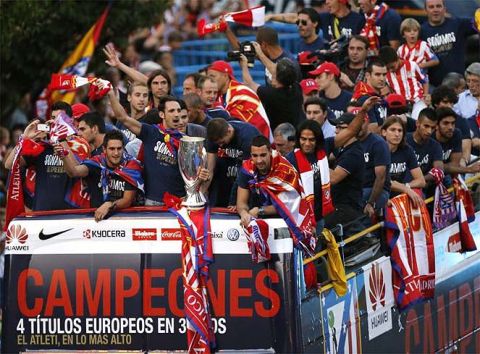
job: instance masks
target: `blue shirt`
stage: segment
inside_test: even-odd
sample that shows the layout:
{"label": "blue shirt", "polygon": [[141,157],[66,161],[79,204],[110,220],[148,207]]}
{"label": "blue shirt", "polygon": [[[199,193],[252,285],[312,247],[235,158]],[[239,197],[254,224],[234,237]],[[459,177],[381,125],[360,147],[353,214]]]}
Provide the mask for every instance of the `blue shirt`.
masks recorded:
{"label": "blue shirt", "polygon": [[333,203],[337,208],[341,205],[347,205],[358,210],[362,210],[362,186],[364,185],[365,167],[365,163],[362,158],[363,154],[363,150],[360,142],[356,141],[351,144],[334,151],[334,154],[336,158],[336,166],[339,166],[349,174],[341,181],[331,187]]}
{"label": "blue shirt", "polygon": [[324,96],[323,97],[327,103],[327,105],[330,110],[337,119],[345,112],[348,105],[351,102],[352,98],[352,93],[344,90],[341,90],[341,91],[340,95],[335,98],[331,99]]}
{"label": "blue shirt", "polygon": [[317,37],[314,41],[310,43],[306,43],[304,40],[300,41],[299,46],[299,53],[302,52],[307,51],[312,52],[323,49],[325,45],[324,46],[324,41],[323,36],[319,33]]}
{"label": "blue shirt", "polygon": [[[340,35],[344,35],[350,38],[352,35],[359,34],[365,24],[365,20],[364,16],[356,12],[350,11],[348,15],[342,18],[338,18],[339,22],[338,24],[340,32]],[[325,40],[329,42],[335,39],[334,34],[334,21],[335,17],[329,13],[320,13],[320,24]]]}
{"label": "blue shirt", "polygon": [[389,171],[390,175],[391,181],[396,181],[400,183],[406,183],[412,179],[407,179],[408,172],[418,167],[417,160],[413,149],[407,143],[402,147],[398,147],[396,151],[391,152],[391,162]]}
{"label": "blue shirt", "polygon": [[365,171],[365,178],[363,188],[372,188],[376,179],[375,172],[375,167],[380,166],[386,166],[386,175],[384,187],[384,190],[389,191],[390,189],[390,185],[389,166],[391,162],[391,155],[387,144],[384,139],[376,134],[370,133],[365,140],[360,141],[364,151]]}
{"label": "blue shirt", "polygon": [[454,133],[451,139],[450,139],[446,142],[443,143],[437,140],[435,133],[433,136],[439,143],[441,145],[443,162],[446,163],[450,162],[450,158],[452,153],[462,152],[462,135],[459,129],[455,128]]}
{"label": "blue shirt", "polygon": [[210,141],[207,144],[207,152],[217,154],[217,158],[214,175],[213,182],[210,188],[210,197],[215,206],[222,206],[235,205],[236,201],[236,181],[242,162],[250,158],[251,141],[256,136],[261,135],[257,128],[248,123],[236,121],[229,121],[229,123],[234,129],[234,135],[230,143],[222,147]]}
{"label": "blue shirt", "polygon": [[[381,102],[375,105],[368,112],[369,122],[372,123],[377,123],[380,128],[383,124],[387,116],[387,104],[385,100],[382,100]],[[357,103],[358,101],[361,105],[362,104],[371,96],[365,95],[358,98]]]}
{"label": "blue shirt", "polygon": [[414,140],[412,132],[406,135],[406,141],[412,148],[415,154],[417,161],[418,166],[421,168],[423,175],[427,175],[429,171],[433,168],[434,161],[443,161],[442,150],[441,146],[435,139],[429,138],[425,144],[419,144]]}
{"label": "blue shirt", "polygon": [[34,211],[47,210],[59,210],[72,208],[65,200],[65,195],[69,184],[71,180],[64,170],[63,161],[55,154],[52,146],[47,146],[43,152],[38,157],[24,157],[27,166],[34,165],[36,172],[36,176],[35,191],[32,208]]}
{"label": "blue shirt", "polygon": [[177,159],[177,151],[172,153],[165,142],[165,135],[161,133],[157,126],[144,123],[142,123],[140,133],[138,137],[144,143],[144,170],[146,198],[159,202],[163,202],[163,196],[165,191],[182,198],[185,194],[184,182],[181,176]]}
{"label": "blue shirt", "polygon": [[445,18],[444,22],[438,26],[432,26],[426,21],[422,24],[420,33],[421,39],[427,42],[440,61],[439,65],[429,68],[429,78],[431,83],[435,86],[440,85],[445,75],[450,72],[456,72],[463,75],[465,68],[465,50],[466,42],[465,38],[470,34],[474,33],[471,22],[471,19]]}

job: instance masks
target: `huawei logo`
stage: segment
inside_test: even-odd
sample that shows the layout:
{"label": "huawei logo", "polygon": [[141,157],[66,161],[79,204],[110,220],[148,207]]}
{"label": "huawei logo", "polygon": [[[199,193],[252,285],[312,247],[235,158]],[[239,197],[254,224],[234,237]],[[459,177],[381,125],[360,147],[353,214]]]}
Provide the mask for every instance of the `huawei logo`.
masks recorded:
{"label": "huawei logo", "polygon": [[370,273],[369,280],[369,287],[370,285],[369,295],[373,310],[375,311],[378,305],[384,306],[385,304],[386,287],[385,285],[383,273],[378,263],[373,265]]}
{"label": "huawei logo", "polygon": [[27,240],[28,239],[28,235],[25,229],[20,225],[11,225],[7,231],[6,239],[6,243],[8,244],[12,243],[16,238],[20,244],[24,244]]}

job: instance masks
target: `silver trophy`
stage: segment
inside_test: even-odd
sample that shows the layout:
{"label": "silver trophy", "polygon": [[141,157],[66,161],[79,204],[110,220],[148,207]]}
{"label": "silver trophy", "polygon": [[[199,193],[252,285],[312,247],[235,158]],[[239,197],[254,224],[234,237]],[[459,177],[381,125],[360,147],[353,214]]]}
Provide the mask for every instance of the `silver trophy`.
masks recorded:
{"label": "silver trophy", "polygon": [[181,138],[178,154],[178,161],[180,172],[185,183],[185,187],[187,195],[185,201],[181,204],[189,208],[202,208],[206,203],[206,198],[200,190],[200,185],[201,181],[198,178],[200,168],[205,168],[207,160],[207,154],[204,145],[204,138],[198,137],[191,137],[185,136]]}

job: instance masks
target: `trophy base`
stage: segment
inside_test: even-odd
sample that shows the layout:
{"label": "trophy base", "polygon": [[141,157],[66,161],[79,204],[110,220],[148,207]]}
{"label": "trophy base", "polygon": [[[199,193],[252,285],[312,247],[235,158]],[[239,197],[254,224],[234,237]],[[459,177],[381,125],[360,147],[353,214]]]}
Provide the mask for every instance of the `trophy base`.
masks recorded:
{"label": "trophy base", "polygon": [[182,203],[182,205],[190,209],[200,209],[204,207],[206,205],[207,201],[204,195],[200,193],[196,193],[191,195],[187,195],[187,197]]}

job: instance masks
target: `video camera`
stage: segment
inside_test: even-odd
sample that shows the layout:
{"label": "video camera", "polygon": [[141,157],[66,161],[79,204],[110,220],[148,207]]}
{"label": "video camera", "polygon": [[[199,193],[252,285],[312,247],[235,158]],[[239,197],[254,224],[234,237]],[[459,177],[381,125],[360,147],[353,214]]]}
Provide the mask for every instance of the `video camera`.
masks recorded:
{"label": "video camera", "polygon": [[251,41],[246,41],[239,44],[239,50],[231,51],[227,52],[227,57],[226,61],[230,62],[233,61],[239,61],[240,59],[240,55],[242,54],[246,56],[248,63],[248,67],[253,67],[254,65],[256,54],[255,49]]}

